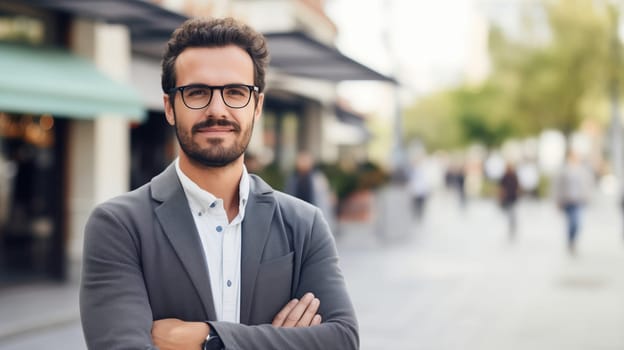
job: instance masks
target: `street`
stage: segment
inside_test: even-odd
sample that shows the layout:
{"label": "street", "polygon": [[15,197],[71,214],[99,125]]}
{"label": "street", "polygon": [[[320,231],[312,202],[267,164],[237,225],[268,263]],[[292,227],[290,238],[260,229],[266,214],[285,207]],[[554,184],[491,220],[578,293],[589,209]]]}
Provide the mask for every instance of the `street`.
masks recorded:
{"label": "street", "polygon": [[[449,193],[439,193],[428,203],[424,223],[412,223],[405,208],[386,208],[385,212],[403,213],[401,222],[393,220],[392,225],[410,227],[401,234],[382,233],[383,225],[367,225],[359,223],[341,223],[337,241],[342,266],[360,323],[361,349],[424,349],[447,350],[463,349],[604,350],[624,348],[624,245],[621,232],[620,214],[613,199],[597,196],[585,212],[577,255],[569,256],[565,248],[563,218],[550,201],[522,200],[518,207],[519,229],[515,241],[508,240],[503,214],[491,200],[471,200],[463,210]],[[75,283],[47,295],[44,288],[37,291],[42,298],[30,298],[29,305],[15,305],[27,298],[0,294],[0,330],[6,330],[12,318],[3,311],[9,309],[12,316],[37,307],[50,316],[51,322],[29,329],[0,334],[0,350],[43,348],[72,350],[84,349],[75,303]],[[66,305],[67,315],[52,315],[55,305]]]}

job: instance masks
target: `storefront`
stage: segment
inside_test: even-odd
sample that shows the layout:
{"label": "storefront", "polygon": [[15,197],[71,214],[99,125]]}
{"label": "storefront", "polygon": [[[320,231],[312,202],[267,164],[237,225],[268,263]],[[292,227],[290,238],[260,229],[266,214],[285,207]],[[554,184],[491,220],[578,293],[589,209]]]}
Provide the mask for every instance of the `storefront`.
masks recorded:
{"label": "storefront", "polygon": [[46,275],[61,279],[64,273],[63,258],[65,252],[64,235],[63,204],[62,200],[66,185],[63,180],[63,170],[65,161],[67,124],[66,120],[46,115],[37,116],[0,112],[0,257],[0,269],[2,276],[0,283],[17,280],[36,275]]}
{"label": "storefront", "polygon": [[[322,162],[337,162],[341,157],[350,156],[354,147],[345,147],[345,145],[362,145],[368,141],[366,127],[359,117],[355,117],[355,124],[345,120],[343,110],[336,108],[336,85],[341,82],[359,80],[380,81],[396,85],[395,79],[379,73],[344,55],[334,47],[321,42],[301,31],[265,33],[271,55],[271,65],[276,73],[269,85],[265,107],[265,134],[276,136],[267,138],[273,143],[264,143],[268,147],[272,147],[275,155],[274,159],[282,170],[292,169],[295,154],[304,149]],[[348,154],[343,151],[348,150]]]}
{"label": "storefront", "polygon": [[[93,188],[84,189],[76,184],[83,182],[82,175],[92,179],[94,170],[88,153],[80,150],[94,149],[94,136],[83,134],[85,130],[95,130],[97,122],[102,116],[141,119],[145,111],[136,93],[127,86],[114,81],[102,72],[91,62],[70,52],[70,46],[74,50],[71,38],[78,38],[75,32],[78,23],[68,14],[51,11],[17,1],[8,1],[0,4],[0,93],[0,287],[33,279],[48,278],[62,280],[66,278],[69,242],[72,238],[72,230],[76,218],[72,211],[72,192],[94,192]],[[98,44],[95,38],[87,38],[93,46]]]}

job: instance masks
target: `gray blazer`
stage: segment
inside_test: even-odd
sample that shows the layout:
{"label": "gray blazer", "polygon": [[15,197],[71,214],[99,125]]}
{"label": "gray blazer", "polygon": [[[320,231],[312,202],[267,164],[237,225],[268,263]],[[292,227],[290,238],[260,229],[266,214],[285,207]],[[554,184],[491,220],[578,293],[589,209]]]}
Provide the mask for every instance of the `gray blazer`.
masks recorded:
{"label": "gray blazer", "polygon": [[[173,164],[149,183],[136,190],[99,205],[92,213],[86,225],[80,303],[82,325],[88,349],[156,349],[151,340],[152,321],[165,318],[176,318],[188,321],[209,321],[224,342],[226,349],[355,349],[359,347],[357,322],[338,262],[334,240],[328,227],[318,209],[288,195],[275,191],[257,176],[251,175],[250,194],[242,229],[240,324],[216,321],[206,260],[188,203]],[[291,298],[299,297],[310,291],[321,301],[320,310],[323,320],[321,325],[304,328],[277,328],[270,325],[274,317]]]}

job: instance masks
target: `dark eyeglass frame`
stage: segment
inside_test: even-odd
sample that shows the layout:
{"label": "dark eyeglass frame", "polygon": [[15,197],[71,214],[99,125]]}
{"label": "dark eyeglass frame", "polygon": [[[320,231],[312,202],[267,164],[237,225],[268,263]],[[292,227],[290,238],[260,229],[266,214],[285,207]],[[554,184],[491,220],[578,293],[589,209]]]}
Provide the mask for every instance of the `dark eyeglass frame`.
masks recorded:
{"label": "dark eyeglass frame", "polygon": [[[240,84],[230,84],[218,86],[215,86],[203,84],[191,84],[172,88],[168,91],[169,95],[173,95],[179,91],[183,102],[186,107],[190,109],[197,110],[207,107],[210,103],[214,95],[214,90],[217,89],[221,92],[220,93],[223,103],[230,108],[237,109],[245,108],[249,103],[254,92],[255,94],[259,93],[259,87],[254,85]],[[184,90],[188,88],[205,88],[210,89],[210,97],[205,105],[201,107],[193,107],[189,106],[185,100],[184,95]],[[237,88],[245,88],[249,89],[250,94],[248,100],[244,105],[235,107],[227,103],[225,98],[223,94],[225,89],[230,88]]]}

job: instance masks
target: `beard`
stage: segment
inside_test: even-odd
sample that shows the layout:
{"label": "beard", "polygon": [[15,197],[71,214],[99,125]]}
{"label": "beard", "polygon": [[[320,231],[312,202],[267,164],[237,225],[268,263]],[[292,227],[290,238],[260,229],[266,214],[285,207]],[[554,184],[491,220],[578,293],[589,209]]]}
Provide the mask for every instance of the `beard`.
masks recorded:
{"label": "beard", "polygon": [[[228,165],[241,157],[246,150],[250,141],[255,119],[252,122],[251,126],[244,131],[239,124],[228,120],[211,118],[196,124],[191,128],[190,132],[182,129],[177,120],[174,112],[176,136],[179,142],[182,151],[193,161],[206,167],[223,167]],[[210,146],[203,148],[193,140],[193,135],[201,128],[216,126],[231,126],[234,133],[239,136],[231,147],[224,147],[222,139],[212,139],[208,140]]]}

